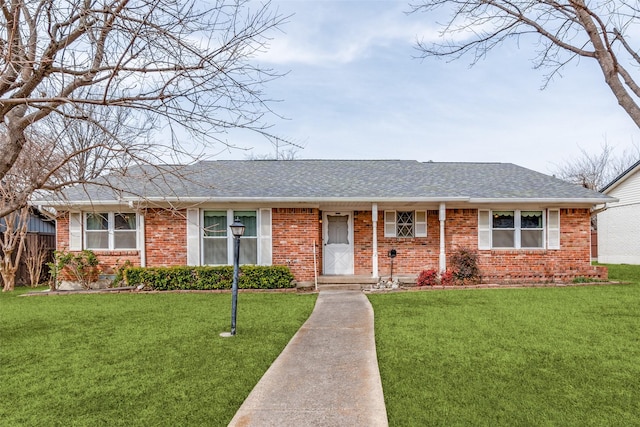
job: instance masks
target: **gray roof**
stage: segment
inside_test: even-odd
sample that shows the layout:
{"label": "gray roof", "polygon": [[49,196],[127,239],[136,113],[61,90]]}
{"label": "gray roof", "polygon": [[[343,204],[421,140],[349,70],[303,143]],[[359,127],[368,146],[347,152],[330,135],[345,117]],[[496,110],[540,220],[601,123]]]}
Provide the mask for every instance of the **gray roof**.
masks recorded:
{"label": "gray roof", "polygon": [[[77,187],[65,191],[65,199],[71,202],[104,202],[142,198],[150,200],[236,200],[359,201],[411,200],[438,201],[528,201],[559,200],[595,204],[615,200],[600,193],[512,164],[500,163],[442,163],[399,160],[300,160],[284,161],[248,160],[244,161],[204,161],[190,165],[143,166],[129,169],[125,175],[109,175],[104,177],[103,186]],[[119,188],[119,193],[109,187]]]}

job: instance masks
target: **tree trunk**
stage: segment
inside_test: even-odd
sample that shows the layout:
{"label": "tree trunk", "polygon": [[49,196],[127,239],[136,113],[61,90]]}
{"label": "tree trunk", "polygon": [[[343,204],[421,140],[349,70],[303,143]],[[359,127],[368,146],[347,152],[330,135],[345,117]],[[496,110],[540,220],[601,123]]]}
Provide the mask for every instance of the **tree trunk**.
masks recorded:
{"label": "tree trunk", "polygon": [[618,101],[618,103],[627,113],[640,129],[640,108],[623,83],[620,78],[619,65],[616,57],[602,38],[598,26],[589,12],[582,0],[572,2],[577,16],[586,32],[594,48],[595,57],[603,73],[605,81]]}
{"label": "tree trunk", "polygon": [[15,278],[17,269],[12,266],[12,252],[7,251],[9,252],[5,252],[2,263],[0,267],[0,275],[4,283],[3,292],[12,291],[15,289]]}

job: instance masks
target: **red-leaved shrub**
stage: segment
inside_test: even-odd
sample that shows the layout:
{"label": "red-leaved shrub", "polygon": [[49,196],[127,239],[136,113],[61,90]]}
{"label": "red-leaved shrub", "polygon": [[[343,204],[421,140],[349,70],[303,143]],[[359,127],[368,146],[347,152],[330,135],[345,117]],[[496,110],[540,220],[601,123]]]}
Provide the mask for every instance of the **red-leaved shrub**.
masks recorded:
{"label": "red-leaved shrub", "polygon": [[437,270],[431,269],[429,270],[423,270],[419,275],[417,281],[417,286],[433,286],[438,284],[438,275]]}

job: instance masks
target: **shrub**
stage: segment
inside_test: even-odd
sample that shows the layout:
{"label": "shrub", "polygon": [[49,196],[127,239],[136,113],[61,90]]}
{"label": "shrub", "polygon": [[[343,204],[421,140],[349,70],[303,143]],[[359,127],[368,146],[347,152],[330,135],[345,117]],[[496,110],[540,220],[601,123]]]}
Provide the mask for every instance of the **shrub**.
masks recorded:
{"label": "shrub", "polygon": [[453,275],[455,279],[456,283],[464,285],[480,283],[481,279],[480,271],[478,265],[478,253],[468,248],[462,248],[455,251],[452,255],[450,261]]}
{"label": "shrub", "polygon": [[56,286],[61,277],[61,273],[66,273],[73,279],[79,283],[85,289],[89,289],[91,283],[97,280],[99,272],[98,266],[99,261],[94,252],[90,250],[85,250],[78,252],[54,251],[54,262],[48,263],[53,279]]}
{"label": "shrub", "polygon": [[127,268],[131,268],[133,265],[130,260],[126,260],[123,264],[118,263],[114,269],[115,275],[112,282],[110,286],[113,287],[117,287],[121,286],[125,282],[124,277],[124,272]]}
{"label": "shrub", "polygon": [[[127,285],[132,286],[142,285],[153,290],[200,290],[231,289],[233,278],[233,266],[206,266],[198,267],[178,266],[176,267],[154,267],[150,268],[136,267],[127,268],[124,273]],[[246,265],[239,268],[238,287],[242,289],[276,289],[293,287],[293,276],[287,266],[260,266]]]}
{"label": "shrub", "polygon": [[444,272],[443,272],[440,277],[440,284],[443,286],[453,286],[455,283],[455,277],[453,272],[448,270]]}
{"label": "shrub", "polygon": [[437,271],[433,269],[423,270],[419,275],[417,279],[417,286],[433,286],[439,283],[438,279],[438,275]]}

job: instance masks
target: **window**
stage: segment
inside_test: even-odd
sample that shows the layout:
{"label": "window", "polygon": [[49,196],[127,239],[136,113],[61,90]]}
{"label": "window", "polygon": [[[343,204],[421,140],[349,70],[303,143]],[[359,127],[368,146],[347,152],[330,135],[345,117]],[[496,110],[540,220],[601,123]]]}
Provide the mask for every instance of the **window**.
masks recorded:
{"label": "window", "polygon": [[204,259],[204,264],[222,265],[227,264],[228,258],[228,246],[227,237],[228,233],[227,216],[227,211],[204,211],[203,227],[204,231],[203,255]]}
{"label": "window", "polygon": [[544,242],[543,215],[542,211],[520,211],[521,237],[521,248],[544,248]]}
{"label": "window", "polygon": [[203,264],[208,265],[228,265],[233,264],[233,237],[230,232],[229,225],[237,218],[244,224],[245,228],[244,234],[241,238],[240,249],[240,264],[258,264],[258,232],[257,211],[236,211],[226,210],[224,211],[203,211],[203,218],[202,222],[203,226]]}
{"label": "window", "polygon": [[[540,249],[545,247],[545,211],[539,210],[523,211],[519,210],[497,211],[486,211],[480,210],[478,220],[478,229],[479,249],[486,249],[494,248],[501,249],[507,249],[511,248],[518,249]],[[553,213],[558,211],[549,210],[549,216]]]}
{"label": "window", "polygon": [[406,238],[417,237],[426,237],[427,233],[426,224],[426,211],[384,211],[384,237],[391,237]]}
{"label": "window", "polygon": [[90,249],[116,250],[119,249],[137,249],[137,218],[135,213],[123,213],[103,212],[101,213],[86,213],[85,218],[85,248]]}

